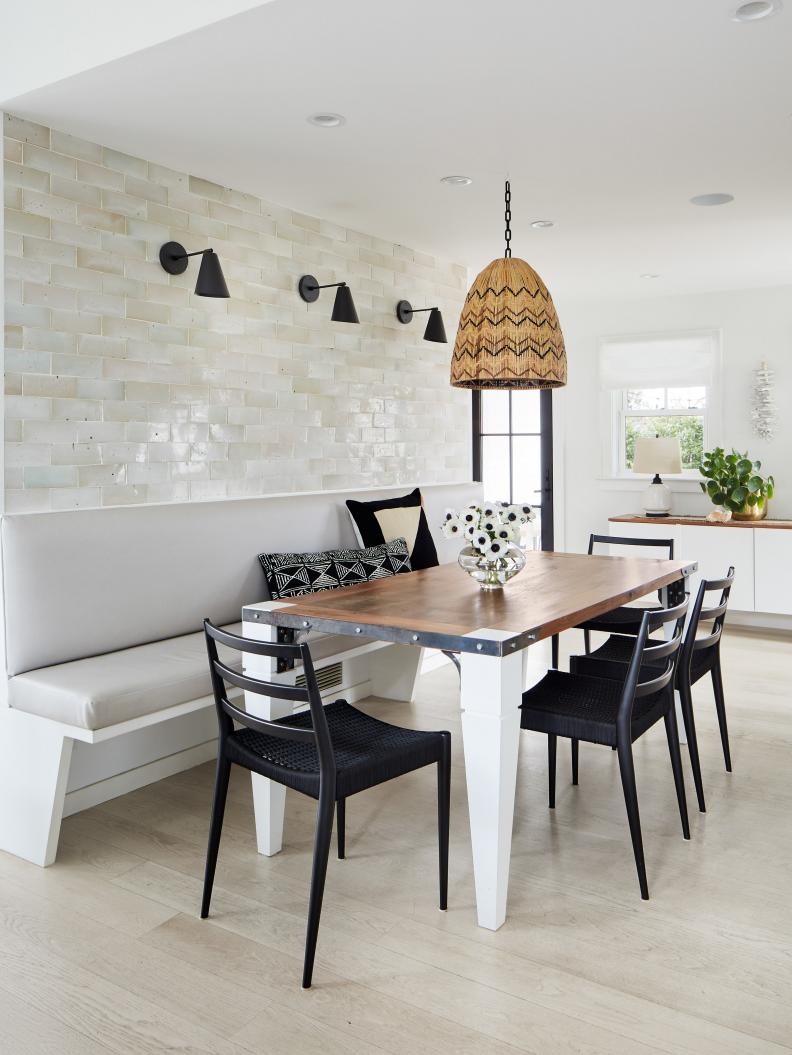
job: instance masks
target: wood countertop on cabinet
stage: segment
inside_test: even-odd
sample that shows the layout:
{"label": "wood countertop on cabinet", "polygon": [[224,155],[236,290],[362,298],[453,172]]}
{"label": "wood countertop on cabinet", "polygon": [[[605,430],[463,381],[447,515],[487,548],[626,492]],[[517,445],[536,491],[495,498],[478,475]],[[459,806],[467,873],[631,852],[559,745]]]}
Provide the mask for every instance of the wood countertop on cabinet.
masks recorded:
{"label": "wood countertop on cabinet", "polygon": [[792,519],[788,520],[766,518],[762,520],[731,520],[724,522],[710,521],[704,516],[683,516],[653,517],[628,514],[610,516],[609,522],[616,523],[642,523],[651,524],[659,527],[666,525],[700,526],[723,528],[747,528],[784,529],[792,530]]}

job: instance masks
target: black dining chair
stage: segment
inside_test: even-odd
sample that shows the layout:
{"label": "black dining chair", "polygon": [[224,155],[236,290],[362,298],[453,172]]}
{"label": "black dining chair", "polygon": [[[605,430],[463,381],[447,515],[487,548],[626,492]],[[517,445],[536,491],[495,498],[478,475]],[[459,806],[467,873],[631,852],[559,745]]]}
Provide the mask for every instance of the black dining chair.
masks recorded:
{"label": "black dining chair", "polygon": [[[692,686],[707,674],[711,675],[726,770],[732,772],[720,657],[721,638],[735,572],[732,565],[724,578],[716,580],[701,580],[692,608],[677,667],[676,687],[679,692],[681,706],[699,807],[700,812],[706,811],[692,699]],[[626,666],[630,661],[634,645],[634,639],[621,635],[611,635],[604,644],[589,654],[570,657],[570,671],[580,674],[623,680]],[[704,609],[704,600],[708,593],[719,593],[719,599],[713,607]],[[577,748],[573,741],[573,782],[577,783],[578,773]],[[706,635],[699,637],[701,624],[713,623]]]}
{"label": "black dining chair", "polygon": [[[236,764],[318,800],[302,986],[309,989],[311,983],[335,808],[338,813],[338,856],[345,858],[345,802],[349,796],[436,762],[438,769],[438,805],[440,909],[447,909],[451,735],[448,731],[426,732],[397,727],[372,718],[342,700],[323,706],[308,645],[264,643],[223,631],[205,619],[204,626],[219,729],[217,767],[200,918],[208,917],[231,766]],[[219,660],[217,643],[243,653],[301,662],[306,687],[270,682],[239,673]],[[228,699],[226,684],[257,694],[308,705],[308,710],[274,721],[252,716]]]}
{"label": "black dining chair", "polygon": [[[606,633],[620,633],[636,636],[640,628],[642,615],[648,608],[642,607],[621,606],[585,621],[574,628],[584,630],[584,646],[586,654],[591,651],[591,630]],[[587,553],[592,556],[597,545],[610,546],[608,545],[643,547],[657,549],[666,549],[667,559],[672,560],[674,555],[674,539],[650,539],[638,537],[623,537],[608,535],[590,534]],[[684,594],[684,589],[681,585],[669,590],[669,603],[674,604],[680,603]],[[559,661],[559,634],[552,637],[552,666],[557,669]],[[654,606],[656,610],[662,606]]]}
{"label": "black dining chair", "polygon": [[[626,807],[642,899],[649,899],[632,750],[632,744],[662,718],[665,725],[684,839],[690,838],[686,799],[674,704],[674,682],[687,605],[685,601],[674,608],[644,611],[638,633],[632,641],[632,654],[620,683],[606,678],[550,670],[538,684],[523,694],[521,708],[521,728],[546,733],[548,738],[549,782],[549,807],[555,808],[556,749],[558,736],[611,746],[617,750]],[[674,624],[672,637],[658,642],[649,638],[650,633],[670,623]]]}

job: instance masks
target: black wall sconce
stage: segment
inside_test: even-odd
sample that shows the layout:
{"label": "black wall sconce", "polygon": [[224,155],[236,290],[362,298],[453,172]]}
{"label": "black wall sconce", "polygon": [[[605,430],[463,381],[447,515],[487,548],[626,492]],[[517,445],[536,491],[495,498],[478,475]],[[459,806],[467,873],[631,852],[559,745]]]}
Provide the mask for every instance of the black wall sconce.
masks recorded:
{"label": "black wall sconce", "polygon": [[226,284],[218,257],[211,248],[188,254],[183,246],[176,242],[167,242],[160,249],[159,258],[161,265],[166,272],[173,275],[182,274],[187,269],[189,257],[201,255],[202,259],[195,288],[195,295],[206,297],[229,298],[230,294]]}
{"label": "black wall sconce", "polygon": [[345,282],[320,285],[315,277],[311,275],[303,275],[300,279],[298,285],[298,291],[301,298],[307,303],[313,303],[318,300],[322,288],[338,288],[331,317],[331,321],[358,324],[359,320],[350,289]]}
{"label": "black wall sconce", "polygon": [[448,343],[441,312],[437,307],[418,309],[413,309],[410,303],[405,300],[400,300],[396,307],[396,316],[401,323],[406,324],[411,322],[414,314],[427,311],[430,313],[424,335],[425,340],[437,343]]}

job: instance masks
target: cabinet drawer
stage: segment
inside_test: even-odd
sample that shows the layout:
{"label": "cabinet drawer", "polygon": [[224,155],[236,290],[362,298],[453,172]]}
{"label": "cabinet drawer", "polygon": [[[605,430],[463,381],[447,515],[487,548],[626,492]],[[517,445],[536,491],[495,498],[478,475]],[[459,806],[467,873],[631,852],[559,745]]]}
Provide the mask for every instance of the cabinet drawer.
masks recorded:
{"label": "cabinet drawer", "polygon": [[776,614],[792,614],[792,530],[763,529],[759,527],[753,531],[755,546],[755,570],[756,574],[755,601],[755,611]]}
{"label": "cabinet drawer", "polygon": [[[701,578],[718,579],[725,577],[730,565],[735,567],[735,579],[729,602],[731,610],[751,612],[755,610],[755,570],[754,537],[764,533],[751,529],[677,525],[677,544],[674,555],[680,559],[692,559],[698,562],[698,571],[688,580],[693,602]],[[714,603],[711,596],[706,603]]]}

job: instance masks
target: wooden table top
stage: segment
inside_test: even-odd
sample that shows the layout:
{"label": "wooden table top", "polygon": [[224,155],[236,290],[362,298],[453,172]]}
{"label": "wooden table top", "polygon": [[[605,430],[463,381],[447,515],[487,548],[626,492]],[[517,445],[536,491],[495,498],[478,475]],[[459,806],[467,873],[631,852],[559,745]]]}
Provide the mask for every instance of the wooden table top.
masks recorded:
{"label": "wooden table top", "polygon": [[501,591],[484,591],[454,563],[289,600],[244,606],[243,619],[293,628],[363,636],[457,651],[501,655],[574,626],[580,622],[651,593],[693,571],[697,565],[690,561],[540,552],[528,552],[524,570]]}
{"label": "wooden table top", "polygon": [[642,523],[651,524],[660,529],[665,525],[699,526],[725,528],[758,528],[788,530],[792,529],[792,520],[787,520],[766,518],[762,520],[737,520],[733,518],[727,521],[708,521],[705,516],[683,516],[651,517],[632,514],[610,516],[609,521],[615,523]]}

